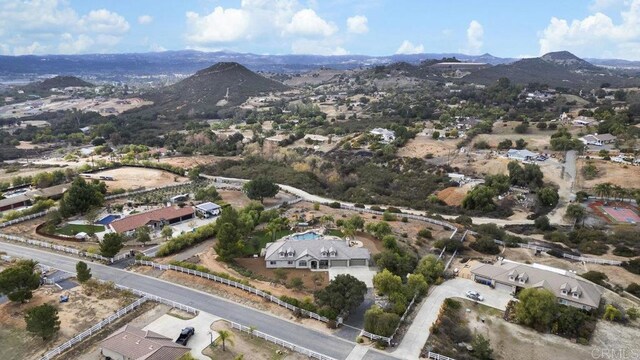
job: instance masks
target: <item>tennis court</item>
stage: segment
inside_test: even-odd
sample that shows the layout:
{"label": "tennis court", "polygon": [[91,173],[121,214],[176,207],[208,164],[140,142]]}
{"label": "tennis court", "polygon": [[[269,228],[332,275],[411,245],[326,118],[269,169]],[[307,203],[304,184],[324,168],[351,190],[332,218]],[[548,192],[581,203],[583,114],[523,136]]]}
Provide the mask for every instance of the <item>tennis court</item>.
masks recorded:
{"label": "tennis court", "polygon": [[640,223],[640,217],[632,209],[620,207],[602,206],[602,211],[612,218],[617,222],[626,223]]}

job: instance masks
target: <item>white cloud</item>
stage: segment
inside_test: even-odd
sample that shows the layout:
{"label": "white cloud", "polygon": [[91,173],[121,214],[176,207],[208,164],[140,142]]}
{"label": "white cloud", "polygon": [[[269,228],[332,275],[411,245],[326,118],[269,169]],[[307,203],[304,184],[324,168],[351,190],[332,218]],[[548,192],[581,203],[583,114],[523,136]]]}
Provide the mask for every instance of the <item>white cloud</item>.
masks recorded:
{"label": "white cloud", "polygon": [[66,0],[1,0],[0,6],[0,47],[3,53],[17,55],[28,54],[93,52],[103,52],[118,43],[128,31],[130,27],[125,18],[118,14],[105,9],[92,10],[83,15],[78,14]]}
{"label": "white cloud", "polygon": [[593,0],[591,4],[589,6],[589,10],[593,12],[601,11],[614,7],[619,6],[624,4],[625,0]]}
{"label": "white cloud", "polygon": [[139,24],[144,25],[145,25],[149,24],[153,22],[153,17],[149,15],[140,15],[137,20]]}
{"label": "white cloud", "polygon": [[285,29],[285,33],[293,35],[310,36],[330,36],[337,31],[337,27],[333,24],[326,21],[317,15],[315,11],[311,9],[304,9],[295,13],[290,22]]}
{"label": "white cloud", "polygon": [[466,52],[470,54],[479,54],[483,45],[484,30],[482,25],[476,20],[472,20],[469,25],[467,29],[467,45]]}
{"label": "white cloud", "polygon": [[248,13],[241,9],[225,9],[221,7],[216,7],[212,13],[202,16],[194,12],[187,12],[186,16],[189,29],[187,36],[187,40],[194,43],[199,44],[227,42],[233,42],[247,37],[250,23],[250,17]]}
{"label": "white cloud", "polygon": [[130,27],[128,23],[123,17],[116,13],[103,9],[90,11],[87,15],[82,17],[79,23],[81,27],[85,28],[89,31],[97,33],[116,34],[123,34],[127,32]]}
{"label": "white cloud", "polygon": [[350,33],[361,34],[367,33],[369,31],[368,24],[368,20],[366,16],[356,15],[347,19],[347,28]]}
{"label": "white cloud", "polygon": [[601,56],[640,59],[640,0],[631,0],[620,14],[620,21],[616,23],[611,17],[601,12],[597,12],[582,19],[575,19],[570,21],[553,17],[547,27],[539,35],[540,55],[551,51],[568,50],[586,56]]}
{"label": "white cloud", "polygon": [[411,42],[407,40],[404,40],[403,42],[396,52],[396,54],[415,54],[424,53],[424,46],[421,44],[415,45]]}

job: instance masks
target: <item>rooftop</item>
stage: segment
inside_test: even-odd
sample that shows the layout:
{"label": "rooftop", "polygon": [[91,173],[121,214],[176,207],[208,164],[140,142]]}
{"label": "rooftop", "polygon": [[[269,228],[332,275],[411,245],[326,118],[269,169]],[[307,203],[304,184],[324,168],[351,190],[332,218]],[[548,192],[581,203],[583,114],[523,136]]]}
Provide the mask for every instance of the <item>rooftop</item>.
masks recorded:
{"label": "rooftop", "polygon": [[125,325],[103,341],[101,347],[124,356],[129,359],[144,360],[174,360],[178,359],[191,349],[175,343],[171,339],[151,331],[146,331],[129,325]]}
{"label": "rooftop", "polygon": [[[279,241],[267,244],[266,249],[265,260],[276,260],[280,259],[280,253],[293,253],[293,259],[297,260],[306,256],[310,256],[319,259],[323,258],[336,260],[359,259],[370,259],[370,251],[364,248],[349,247],[345,240],[339,240],[318,238],[313,240],[289,240]],[[333,252],[334,256],[329,256],[329,252]]]}
{"label": "rooftop", "polygon": [[194,212],[193,208],[187,206],[182,208],[178,207],[171,207],[171,206],[133,215],[111,222],[110,225],[116,232],[120,233],[134,230],[147,224],[152,221],[158,221],[174,219],[192,214]]}

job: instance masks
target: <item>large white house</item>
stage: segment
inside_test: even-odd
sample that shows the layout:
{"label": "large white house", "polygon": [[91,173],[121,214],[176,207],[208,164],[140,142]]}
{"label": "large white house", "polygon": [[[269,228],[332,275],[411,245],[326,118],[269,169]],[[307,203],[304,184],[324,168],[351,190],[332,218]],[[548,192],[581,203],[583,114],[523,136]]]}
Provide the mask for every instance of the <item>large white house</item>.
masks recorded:
{"label": "large white house", "polygon": [[317,237],[302,236],[291,236],[279,241],[268,243],[263,251],[265,262],[267,268],[287,268],[321,270],[325,270],[334,267],[368,267],[371,255],[367,248],[350,246],[349,241],[333,237],[327,238],[321,236]]}
{"label": "large white house", "polygon": [[617,138],[616,136],[609,134],[589,134],[579,139],[586,145],[590,145],[601,146],[615,142]]}
{"label": "large white house", "polygon": [[498,290],[506,291],[512,294],[517,294],[520,290],[528,288],[541,288],[549,290],[555,295],[559,303],[590,311],[599,308],[602,292],[598,286],[567,271],[537,264],[528,265],[502,259],[495,264],[479,264],[471,269],[472,279],[477,282],[489,285]]}

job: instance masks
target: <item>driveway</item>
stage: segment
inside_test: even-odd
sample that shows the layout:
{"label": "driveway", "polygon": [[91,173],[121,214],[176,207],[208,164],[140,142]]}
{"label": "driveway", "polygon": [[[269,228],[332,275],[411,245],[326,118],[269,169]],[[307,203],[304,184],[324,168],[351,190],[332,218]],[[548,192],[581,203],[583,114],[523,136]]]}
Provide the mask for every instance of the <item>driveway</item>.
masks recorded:
{"label": "driveway", "polygon": [[[182,329],[189,326],[195,328],[195,332],[186,345],[191,349],[191,354],[194,358],[202,360],[210,360],[207,356],[202,355],[202,351],[211,344],[211,324],[216,321],[221,320],[219,317],[200,311],[198,315],[192,319],[184,320],[168,314],[162,316],[150,324],[144,327],[143,330],[149,330],[170,338],[175,341]],[[215,341],[219,335],[213,331],[213,340]]]}
{"label": "driveway", "polygon": [[362,281],[366,284],[367,288],[373,288],[373,278],[377,272],[374,270],[372,270],[368,267],[347,267],[329,268],[329,272],[330,280],[332,280],[338,275],[342,275],[346,274],[351,275]]}
{"label": "driveway", "polygon": [[512,296],[506,292],[498,290],[494,290],[487,286],[480,284],[468,279],[457,278],[445,282],[438,286],[433,287],[431,292],[422,302],[415,318],[404,337],[401,343],[392,354],[398,358],[411,359],[418,359],[421,351],[429,336],[429,330],[432,324],[436,321],[442,304],[446,298],[454,298],[452,297],[465,298],[466,290],[474,290],[480,293],[485,299],[482,304],[504,311],[508,302],[512,299]]}

